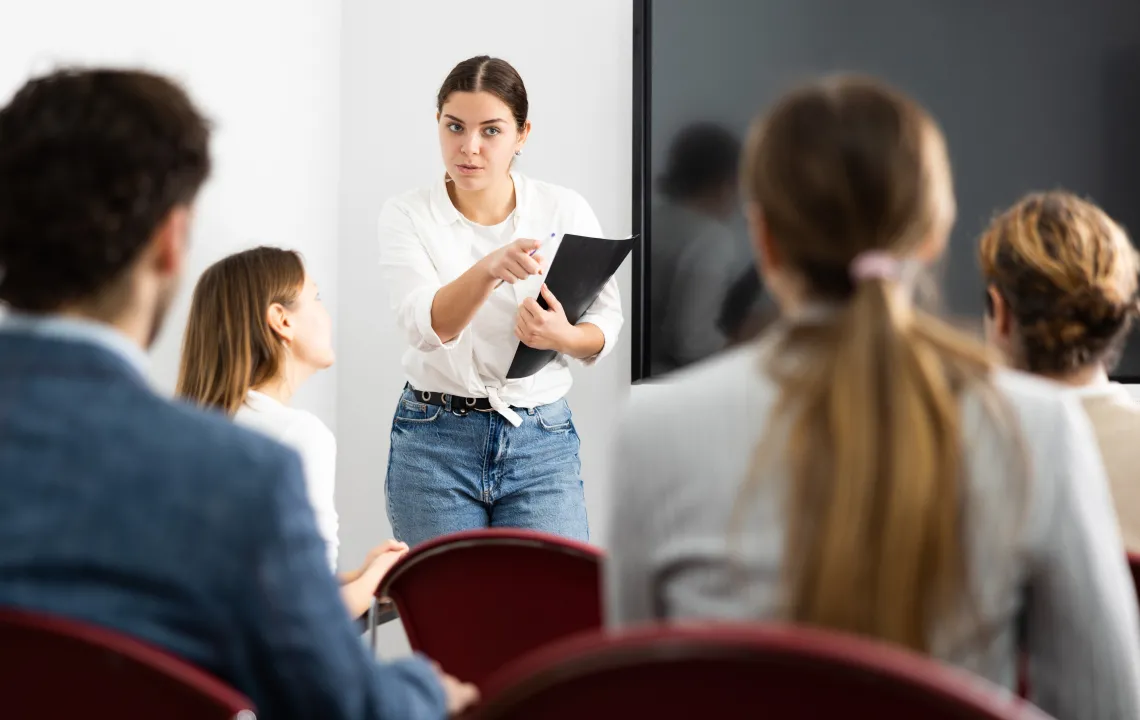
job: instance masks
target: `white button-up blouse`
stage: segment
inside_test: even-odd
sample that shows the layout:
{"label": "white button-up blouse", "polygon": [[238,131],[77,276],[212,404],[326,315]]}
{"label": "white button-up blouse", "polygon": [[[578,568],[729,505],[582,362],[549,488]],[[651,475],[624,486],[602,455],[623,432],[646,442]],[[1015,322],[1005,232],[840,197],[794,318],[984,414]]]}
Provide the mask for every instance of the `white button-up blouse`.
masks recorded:
{"label": "white button-up blouse", "polygon": [[[416,389],[466,397],[487,397],[494,408],[517,426],[521,419],[510,407],[529,408],[561,400],[573,383],[566,357],[561,356],[531,377],[509,380],[505,377],[519,343],[514,334],[518,306],[527,298],[537,298],[545,275],[537,275],[513,284],[500,284],[460,335],[445,344],[431,326],[431,308],[436,291],[459,277],[486,254],[486,241],[451,203],[443,177],[436,184],[389,199],[381,210],[379,224],[381,278],[398,324],[409,345],[402,358],[406,379]],[[548,269],[564,233],[603,237],[598,220],[584,198],[577,192],[513,172],[517,205],[509,220],[514,230],[503,237],[503,244],[519,238],[540,239],[544,270]],[[624,322],[616,280],[612,277],[579,322],[595,324],[604,334],[603,350],[583,362],[591,364],[611,352]]]}

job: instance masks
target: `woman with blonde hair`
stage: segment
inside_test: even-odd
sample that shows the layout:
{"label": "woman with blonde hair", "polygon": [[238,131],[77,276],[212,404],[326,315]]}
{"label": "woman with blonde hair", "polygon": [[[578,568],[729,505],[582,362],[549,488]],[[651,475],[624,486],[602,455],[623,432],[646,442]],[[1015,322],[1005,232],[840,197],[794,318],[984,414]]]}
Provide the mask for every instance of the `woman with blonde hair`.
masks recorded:
{"label": "woman with blonde hair", "polygon": [[871,80],[839,76],[788,93],[753,129],[742,163],[747,213],[763,281],[778,301],[782,318],[756,341],[675,376],[674,382],[635,396],[617,440],[607,584],[610,624],[686,618],[781,620],[864,636],[933,656],[1013,689],[1019,657],[1028,656],[1033,700],[1058,718],[1140,718],[1140,645],[1136,602],[1094,437],[1077,404],[1042,381],[996,368],[981,345],[914,307],[911,296],[915,272],[945,251],[956,208],[944,139],[931,117],[912,100]]}
{"label": "woman with blonde hair", "polygon": [[1122,385],[1109,381],[1109,373],[1118,361],[1138,310],[1138,256],[1126,232],[1099,207],[1068,192],[1031,193],[996,218],[981,238],[979,252],[983,276],[987,284],[986,338],[1017,368],[1048,378],[1070,389],[1079,398],[1092,423],[1104,459],[1126,548],[1140,553],[1140,482],[1136,482],[1140,459],[1140,405]]}
{"label": "woman with blonde hair", "polygon": [[[332,570],[336,571],[338,552],[338,517],[334,502],[336,447],[334,435],[315,415],[289,406],[294,393],[309,377],[333,364],[331,323],[316,286],[297,252],[269,247],[260,247],[228,256],[206,269],[195,287],[182,353],[176,394],[200,406],[213,407],[233,417],[236,422],[261,432],[296,450],[302,458],[310,501]],[[373,549],[360,569],[338,575],[346,605],[353,616],[360,617],[368,608],[382,577],[407,549],[405,544],[390,540]]]}

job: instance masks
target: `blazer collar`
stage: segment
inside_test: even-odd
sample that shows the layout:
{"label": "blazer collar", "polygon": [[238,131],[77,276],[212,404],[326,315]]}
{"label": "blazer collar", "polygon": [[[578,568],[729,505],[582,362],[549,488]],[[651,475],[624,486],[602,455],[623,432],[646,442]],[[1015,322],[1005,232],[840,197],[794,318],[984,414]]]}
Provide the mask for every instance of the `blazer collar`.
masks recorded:
{"label": "blazer collar", "polygon": [[147,356],[143,350],[112,328],[95,322],[49,315],[39,316],[12,313],[0,318],[0,341],[10,353],[3,364],[11,368],[19,367],[34,373],[41,371],[49,374],[78,372],[86,375],[91,372],[110,373],[129,377],[147,385]]}

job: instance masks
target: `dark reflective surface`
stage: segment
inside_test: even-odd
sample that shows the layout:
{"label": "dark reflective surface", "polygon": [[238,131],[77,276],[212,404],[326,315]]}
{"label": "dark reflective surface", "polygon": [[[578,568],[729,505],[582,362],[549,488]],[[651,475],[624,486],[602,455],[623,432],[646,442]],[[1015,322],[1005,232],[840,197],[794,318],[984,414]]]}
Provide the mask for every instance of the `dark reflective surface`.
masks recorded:
{"label": "dark reflective surface", "polygon": [[[983,290],[975,255],[976,239],[991,216],[1028,191],[1063,187],[1096,201],[1134,234],[1140,233],[1140,3],[1133,0],[955,0],[701,0],[652,0],[651,17],[649,175],[657,181],[648,200],[650,370],[655,376],[707,356],[761,325],[769,308],[751,271],[751,254],[734,184],[722,182],[728,163],[720,162],[719,149],[743,141],[751,118],[796,82],[832,71],[854,71],[877,75],[917,98],[935,115],[948,139],[958,204],[958,220],[943,267],[938,268],[943,308],[965,326],[977,327],[983,311]],[[1140,342],[1132,341],[1116,373],[1120,376],[1140,376]],[[671,171],[679,166],[696,167],[704,182],[679,182]],[[686,143],[708,152],[685,154]]]}

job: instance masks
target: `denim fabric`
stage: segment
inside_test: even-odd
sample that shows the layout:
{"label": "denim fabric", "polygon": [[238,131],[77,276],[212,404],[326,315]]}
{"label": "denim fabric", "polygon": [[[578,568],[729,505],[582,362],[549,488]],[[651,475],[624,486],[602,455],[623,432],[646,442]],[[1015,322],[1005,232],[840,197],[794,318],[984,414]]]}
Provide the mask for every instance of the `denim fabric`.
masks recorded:
{"label": "denim fabric", "polygon": [[518,409],[524,423],[516,428],[496,412],[466,411],[459,407],[443,407],[424,403],[407,387],[398,402],[393,422],[386,486],[388,516],[397,538],[413,545],[455,531],[491,527],[506,527],[540,530],[587,542],[589,536],[579,456],[580,443],[566,399],[531,409]]}

